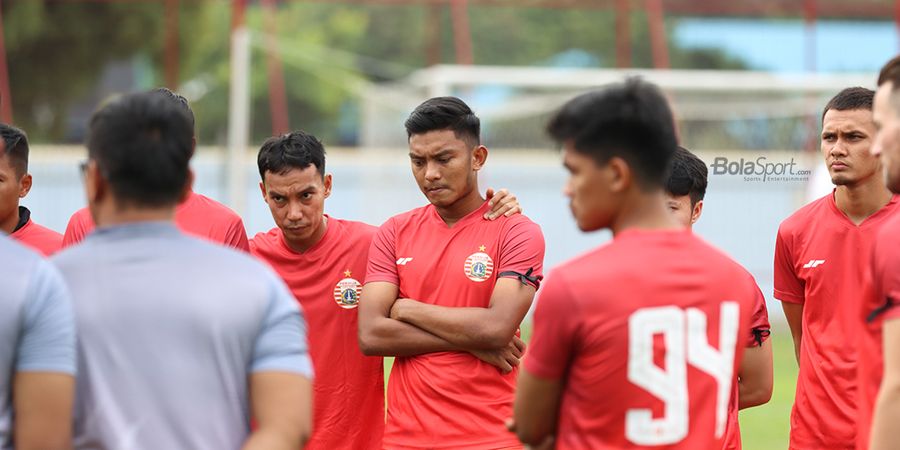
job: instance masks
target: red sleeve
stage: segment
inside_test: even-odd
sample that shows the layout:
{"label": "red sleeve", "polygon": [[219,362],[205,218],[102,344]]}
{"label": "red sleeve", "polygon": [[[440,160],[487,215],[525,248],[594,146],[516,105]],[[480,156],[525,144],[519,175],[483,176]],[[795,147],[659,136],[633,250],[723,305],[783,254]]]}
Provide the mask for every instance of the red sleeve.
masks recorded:
{"label": "red sleeve", "polygon": [[87,234],[93,227],[93,223],[86,223],[90,218],[86,212],[86,209],[82,209],[77,211],[71,216],[64,234],[63,236],[62,245],[63,248],[71,246],[79,243],[84,239]]}
{"label": "red sleeve", "polygon": [[754,347],[761,346],[764,341],[768,339],[771,331],[765,299],[760,289],[756,285],[756,294],[754,300],[754,306],[752,315],[750,321],[749,335],[744,347]]}
{"label": "red sleeve", "polygon": [[241,219],[236,216],[228,228],[225,238],[225,245],[242,250],[249,253],[250,251],[249,243],[245,229]]}
{"label": "red sleeve", "polygon": [[782,228],[779,229],[776,239],[774,266],[774,297],[784,302],[803,304],[805,298],[803,282],[796,275],[793,265],[792,247]]}
{"label": "red sleeve", "polygon": [[366,279],[366,283],[375,282],[388,282],[399,286],[399,276],[397,270],[397,262],[395,254],[395,224],[394,219],[390,219],[379,228],[372,241],[368,255],[368,261]]}
{"label": "red sleeve", "polygon": [[533,320],[533,334],[526,352],[524,367],[529,373],[540,378],[557,380],[562,378],[565,374],[574,351],[574,345],[578,340],[576,334],[578,330],[577,320],[580,316],[577,303],[572,300],[576,298],[570,291],[561,278],[551,276],[544,285],[538,299]]}
{"label": "red sleeve", "polygon": [[880,278],[881,291],[886,298],[879,299],[879,301],[888,301],[889,298],[892,303],[894,305],[885,312],[884,320],[900,319],[900,287],[900,270],[895,269],[900,266],[900,253],[894,251],[890,251],[886,260],[887,264],[878,271]]}
{"label": "red sleeve", "polygon": [[[544,239],[540,228],[535,222],[523,220],[513,224],[506,234],[505,239],[500,248],[499,263],[499,278],[518,278],[530,284],[537,290],[540,286],[540,282],[543,278],[543,261],[545,249]],[[528,276],[520,278],[519,274]]]}

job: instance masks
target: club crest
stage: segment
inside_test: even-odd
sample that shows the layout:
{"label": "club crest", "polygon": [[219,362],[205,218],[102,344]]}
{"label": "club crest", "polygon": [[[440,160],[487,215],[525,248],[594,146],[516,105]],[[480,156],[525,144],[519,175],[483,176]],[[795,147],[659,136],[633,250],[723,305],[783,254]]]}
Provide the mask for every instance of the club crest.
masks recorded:
{"label": "club crest", "polygon": [[481,251],[472,254],[466,258],[464,268],[466,276],[471,280],[477,282],[482,282],[490,278],[493,272],[494,266],[493,261],[489,255],[484,252],[486,246],[482,246],[478,249]]}
{"label": "club crest", "polygon": [[360,299],[362,286],[356,279],[352,278],[349,270],[344,272],[345,278],[341,279],[336,285],[334,291],[334,298],[339,307],[346,309],[352,309],[357,307]]}

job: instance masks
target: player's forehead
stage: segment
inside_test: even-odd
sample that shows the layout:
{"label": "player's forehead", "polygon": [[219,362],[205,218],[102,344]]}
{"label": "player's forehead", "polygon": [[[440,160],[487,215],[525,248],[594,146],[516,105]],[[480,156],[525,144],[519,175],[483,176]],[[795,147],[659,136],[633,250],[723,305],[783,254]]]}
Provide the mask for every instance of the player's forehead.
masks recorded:
{"label": "player's forehead", "polygon": [[435,130],[420,134],[414,134],[409,137],[409,153],[410,157],[434,157],[443,154],[455,154],[462,151],[468,150],[469,146],[464,139],[458,136],[453,130],[445,129],[441,130]]}
{"label": "player's forehead", "polygon": [[305,168],[292,168],[282,172],[265,171],[264,183],[269,191],[276,191],[284,193],[297,192],[313,189],[318,189],[324,187],[324,182],[322,176],[314,165],[311,164]]}
{"label": "player's forehead", "polygon": [[875,123],[882,123],[886,120],[897,119],[897,105],[900,105],[895,96],[898,95],[893,92],[893,84],[889,82],[881,85],[876,91],[873,104],[873,118]]}
{"label": "player's forehead", "polygon": [[875,127],[873,119],[873,111],[866,109],[838,110],[831,109],[825,113],[823,120],[823,133],[844,133],[857,132],[870,133]]}

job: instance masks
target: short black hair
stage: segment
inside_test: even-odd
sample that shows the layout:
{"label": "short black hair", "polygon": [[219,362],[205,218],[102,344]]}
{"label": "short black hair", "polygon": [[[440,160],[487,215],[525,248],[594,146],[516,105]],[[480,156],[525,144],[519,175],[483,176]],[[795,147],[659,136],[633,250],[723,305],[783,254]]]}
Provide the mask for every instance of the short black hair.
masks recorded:
{"label": "short black hair", "polygon": [[106,179],[119,202],[141,206],[156,207],[177,204],[189,179],[189,161],[192,155],[193,128],[188,115],[183,109],[154,91],[124,95],[107,104],[93,114],[89,124],[87,144],[89,158],[95,161],[102,176]]}
{"label": "short black hair", "polygon": [[12,166],[16,171],[16,175],[20,178],[26,174],[28,169],[29,149],[28,141],[25,132],[11,125],[0,123],[0,136],[3,140],[4,146],[0,156],[6,156]]}
{"label": "short black hair", "polygon": [[425,101],[414,109],[404,124],[409,138],[413,135],[442,130],[452,130],[458,139],[466,141],[470,146],[474,147],[480,144],[480,119],[476,116],[468,105],[460,99],[455,97],[436,97]]}
{"label": "short black hair", "polygon": [[187,99],[183,96],[165,87],[160,87],[150,91],[163,96],[176,104],[184,110],[190,119],[191,128],[195,127],[195,119],[193,111]]}
{"label": "short black hair", "polygon": [[877,83],[878,87],[888,82],[892,82],[892,91],[896,91],[900,86],[900,56],[896,56],[885,64],[880,71]]}
{"label": "short black hair", "polygon": [[283,174],[293,169],[305,169],[311,165],[315,166],[320,175],[325,176],[325,150],[323,144],[314,136],[300,130],[278,136],[271,137],[265,141],[259,151],[257,160],[259,172],[262,180],[265,181],[265,172],[271,172],[277,174]]}
{"label": "short black hair", "polygon": [[662,186],[668,170],[669,162],[677,147],[677,140],[673,118],[667,101],[660,90],[654,85],[630,76],[624,83],[616,83],[599,90],[583,94],[568,102],[550,121],[547,129],[550,136],[560,143],[570,142],[576,151],[592,158],[599,164],[605,164],[613,157],[619,157],[625,160],[634,172],[638,184],[644,188],[658,188]]}
{"label": "short black hair", "polygon": [[708,169],[704,162],[698,157],[683,147],[678,146],[673,156],[670,166],[669,174],[665,184],[665,188],[666,192],[673,196],[678,197],[689,195],[691,200],[691,207],[695,206],[698,202],[704,199],[705,194],[708,184]]}
{"label": "short black hair", "polygon": [[823,121],[826,113],[830,110],[842,111],[859,110],[865,110],[872,111],[875,93],[873,90],[861,87],[850,87],[842,90],[830,100],[823,109],[822,117]]}

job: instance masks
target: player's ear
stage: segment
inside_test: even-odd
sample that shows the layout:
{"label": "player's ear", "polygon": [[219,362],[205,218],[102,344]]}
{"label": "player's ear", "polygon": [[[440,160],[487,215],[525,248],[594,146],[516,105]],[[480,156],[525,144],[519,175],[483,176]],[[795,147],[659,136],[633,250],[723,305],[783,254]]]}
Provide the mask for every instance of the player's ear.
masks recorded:
{"label": "player's ear", "polygon": [[486,162],[488,154],[488,149],[483,145],[477,145],[472,152],[472,159],[473,169],[476,171],[480,170]]}
{"label": "player's ear", "polygon": [[100,172],[99,168],[95,161],[89,161],[85,169],[84,176],[84,183],[85,193],[89,204],[96,204],[103,200],[107,193],[108,187]]}
{"label": "player's ear", "polygon": [[606,173],[609,184],[609,188],[611,192],[623,192],[628,189],[632,182],[633,174],[629,166],[625,160],[619,157],[611,157],[603,168]]}
{"label": "player's ear", "polygon": [[24,198],[29,193],[32,186],[32,174],[27,173],[20,178],[19,189],[19,198]]}
{"label": "player's ear", "polygon": [[700,217],[702,213],[703,205],[703,200],[699,200],[694,206],[692,210],[691,220],[691,224],[693,224],[697,222],[697,221]]}
{"label": "player's ear", "polygon": [[326,199],[330,196],[332,188],[332,174],[329,173],[324,175],[324,186],[325,190],[324,195]]}

